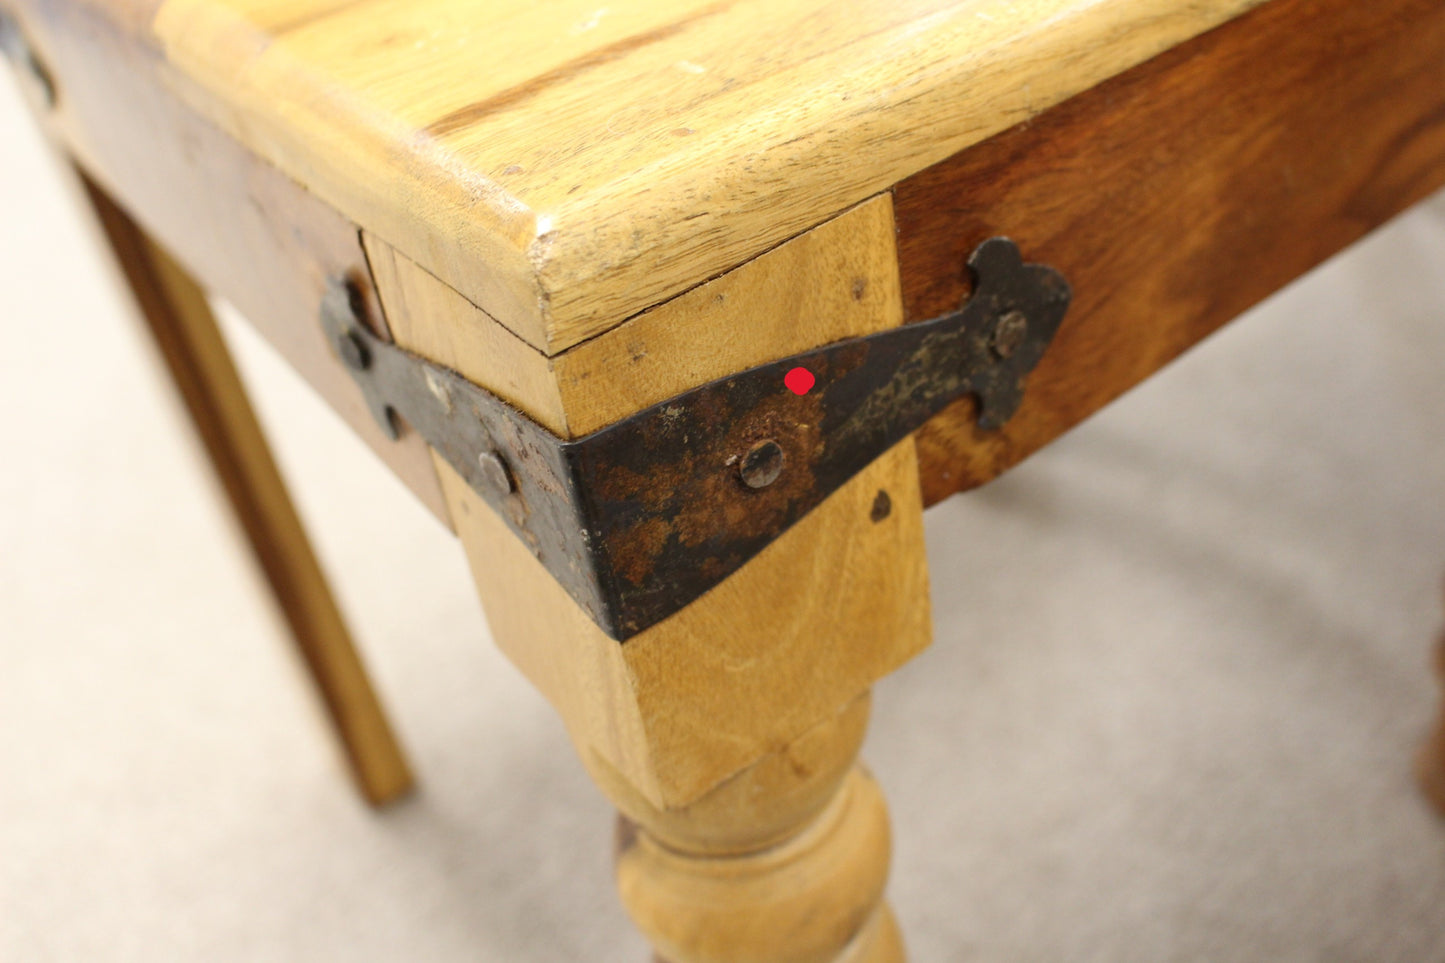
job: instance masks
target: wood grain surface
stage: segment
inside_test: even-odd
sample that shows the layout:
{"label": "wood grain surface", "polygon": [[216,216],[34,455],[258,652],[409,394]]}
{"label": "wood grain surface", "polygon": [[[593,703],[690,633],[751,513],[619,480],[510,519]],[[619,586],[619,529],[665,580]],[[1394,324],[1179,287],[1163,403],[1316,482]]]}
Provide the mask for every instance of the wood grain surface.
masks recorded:
{"label": "wood grain surface", "polygon": [[[904,963],[905,957],[896,929],[888,928],[882,901],[891,855],[891,836],[886,805],[880,787],[864,769],[854,767],[823,813],[795,827],[793,835],[780,843],[723,858],[701,856],[662,844],[644,829],[623,839],[617,863],[618,885],[624,907],[663,958],[675,963],[867,963]],[[806,782],[811,774],[800,768],[793,779]]]}
{"label": "wood grain surface", "polygon": [[264,573],[345,750],[359,787],[369,801],[380,806],[408,793],[413,784],[410,768],[389,724],[272,457],[205,296],[192,278],[161,249],[92,181],[82,178],[84,193],[119,266],[252,549]]}
{"label": "wood grain surface", "polygon": [[[140,34],[162,52],[168,84],[244,143],[549,355],[553,354],[736,265],[944,158],[1258,4],[1250,0],[870,0],[841,7],[826,0],[550,0],[165,0]],[[129,5],[93,0],[14,0],[27,20],[44,8],[86,6],[125,23],[147,18]]]}
{"label": "wood grain surface", "polygon": [[1059,268],[1074,287],[1075,302],[1052,346],[1030,379],[1022,408],[1001,432],[977,431],[970,402],[956,403],[916,435],[927,502],[987,481],[1096,411],[1224,323],[1445,183],[1445,6],[1435,0],[1275,0],[1249,14],[1190,42],[900,184],[895,194],[904,299],[910,321],[953,309],[968,290],[962,266],[971,247],[995,233],[1014,237],[1027,257]]}
{"label": "wood grain surface", "polygon": [[66,2],[39,5],[22,27],[57,85],[56,105],[40,113],[49,135],[210,293],[228,299],[439,518],[449,524],[427,447],[413,434],[393,443],[377,427],[361,393],[328,344],[319,322],[319,305],[330,278],[349,277],[366,298],[371,318],[384,327],[356,226],[182,102],[168,86],[165,64],[126,27],[147,19],[141,3],[108,5],[104,10]]}
{"label": "wood grain surface", "polygon": [[[496,643],[558,709],[584,759],[597,756],[661,810],[682,807],[831,715],[924,648],[930,640],[928,589],[916,456],[910,439],[890,450],[730,577],[683,610],[620,645],[597,627],[488,505],[442,463],[438,468]],[[820,229],[753,260],[736,271],[596,339],[568,367],[542,366],[505,382],[524,411],[554,410],[562,425],[588,425],[651,403],[649,391],[678,392],[711,379],[718,365],[743,368],[796,351],[792,341],[825,332],[839,338],[900,324],[891,198],[884,195],[845,213]],[[442,336],[456,328],[442,310],[475,311],[464,299],[442,297],[409,269],[410,284],[397,291],[384,270],[376,276],[398,342],[479,378],[494,374],[493,338],[449,340]],[[798,275],[815,279],[807,294],[783,294],[787,280]],[[889,493],[892,510],[875,521],[873,507],[880,489]],[[709,337],[676,338],[676,333],[697,328]],[[483,320],[464,312],[461,324],[480,324]],[[566,382],[601,383],[598,392]]]}
{"label": "wood grain surface", "polygon": [[[870,199],[745,265],[634,317],[612,330],[549,359],[401,253],[368,233],[363,239],[396,341],[435,362],[452,369],[525,411],[529,416],[563,437],[578,438],[713,379],[898,322],[900,293],[891,198],[885,194]],[[764,317],[779,321],[770,327],[757,322]]]}

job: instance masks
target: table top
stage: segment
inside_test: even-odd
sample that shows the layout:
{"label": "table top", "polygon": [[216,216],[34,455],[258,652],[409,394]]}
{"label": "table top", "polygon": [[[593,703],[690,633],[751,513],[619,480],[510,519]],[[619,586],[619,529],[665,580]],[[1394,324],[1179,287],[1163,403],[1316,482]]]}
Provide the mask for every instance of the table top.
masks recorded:
{"label": "table top", "polygon": [[365,228],[397,247],[538,349],[552,355],[806,230],[923,168],[1259,4],[1261,0],[867,0],[845,4],[832,0],[550,0],[148,0],[145,30],[162,51],[177,88],[193,105]]}

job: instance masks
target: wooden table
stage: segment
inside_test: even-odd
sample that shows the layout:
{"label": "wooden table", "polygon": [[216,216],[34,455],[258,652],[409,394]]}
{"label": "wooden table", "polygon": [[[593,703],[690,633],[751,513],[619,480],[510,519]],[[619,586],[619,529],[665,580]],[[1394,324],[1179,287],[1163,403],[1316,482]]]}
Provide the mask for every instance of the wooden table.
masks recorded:
{"label": "wooden table", "polygon": [[[902,943],[883,896],[891,843],[882,791],[855,759],[867,723],[870,686],[930,642],[922,507],[997,477],[1259,300],[1445,183],[1445,3],[1428,0],[1092,0],[925,0],[844,5],[811,0],[598,3],[441,0],[3,0],[5,48],[112,245],[317,679],[366,796],[379,804],[407,791],[412,782],[250,412],[202,292],[231,299],[463,542],[496,642],[556,706],[593,778],[621,811],[617,880],[630,915],[671,963],[902,960]],[[971,251],[999,235],[1067,279],[1073,302],[1000,428],[980,426],[977,381],[915,431],[878,441],[858,469],[815,492],[789,488],[841,434],[824,416],[841,354],[807,354],[850,339],[876,346],[908,323],[948,316],[988,283],[965,268]],[[543,448],[468,447],[447,430],[375,419],[364,376],[378,357],[408,358],[450,416],[457,397],[513,406]],[[726,440],[730,457],[677,463],[698,440],[639,453],[637,438],[562,494],[537,488],[529,457],[596,449],[599,432],[669,406]],[[692,389],[797,355],[821,378],[812,421],[779,383],[741,407],[707,408]],[[768,440],[745,422],[773,404],[789,406],[778,463],[757,486],[746,461]],[[597,537],[538,519],[555,508],[646,521]],[[1445,804],[1444,739],[1423,755],[1426,787]],[[1013,352],[1000,310],[982,320],[993,364]]]}

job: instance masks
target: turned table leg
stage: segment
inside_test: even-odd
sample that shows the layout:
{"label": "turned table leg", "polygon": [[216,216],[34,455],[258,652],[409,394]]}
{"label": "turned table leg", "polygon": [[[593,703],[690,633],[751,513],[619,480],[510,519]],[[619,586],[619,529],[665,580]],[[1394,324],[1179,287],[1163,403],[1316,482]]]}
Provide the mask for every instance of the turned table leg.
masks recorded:
{"label": "turned table leg", "polygon": [[249,541],[291,629],[302,656],[331,717],[363,794],[375,805],[404,795],[412,786],[411,773],[379,703],[277,469],[202,291],[183,269],[162,250],[98,187],[81,173],[84,191]]}
{"label": "turned table leg", "polygon": [[[603,635],[487,505],[442,465],[443,482],[498,645],[557,707],[593,780],[623,813],[617,845],[617,883],[626,910],[667,963],[903,963],[903,945],[883,895],[889,867],[890,831],[882,791],[856,759],[868,719],[871,684],[928,644],[928,616],[916,460],[910,441],[889,453],[732,578],[679,614],[622,643]],[[872,510],[880,489],[892,492],[893,512],[876,522]]]}
{"label": "turned table leg", "polygon": [[[931,629],[917,453],[910,437],[884,453],[720,583],[663,619],[619,641],[597,625],[498,513],[530,510],[521,495],[496,509],[441,457],[434,458],[450,516],[466,551],[494,641],[557,709],[587,770],[622,813],[616,878],[625,908],[667,963],[901,963],[902,942],[883,897],[891,848],[886,808],[878,784],[856,763],[874,683],[926,648]],[[883,195],[591,340],[552,357],[533,352],[466,300],[375,237],[364,242],[395,343],[484,385],[505,385],[504,397],[558,435],[577,438],[703,382],[814,346],[902,324],[891,197]]]}
{"label": "turned table leg", "polygon": [[622,899],[634,921],[669,963],[784,963],[788,961],[902,963],[902,943],[883,896],[890,855],[889,821],[882,791],[856,759],[868,718],[869,697],[866,693],[836,715],[684,807],[664,811],[649,803],[613,769],[591,756],[593,776],[621,811],[616,875]]}

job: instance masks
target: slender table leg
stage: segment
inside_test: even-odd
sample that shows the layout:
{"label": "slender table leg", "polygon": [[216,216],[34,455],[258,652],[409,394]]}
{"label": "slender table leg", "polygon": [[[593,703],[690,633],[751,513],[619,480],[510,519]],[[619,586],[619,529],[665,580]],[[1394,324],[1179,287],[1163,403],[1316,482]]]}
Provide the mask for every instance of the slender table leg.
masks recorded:
{"label": "slender table leg", "polygon": [[[1433,732],[1421,748],[1417,758],[1416,772],[1420,784],[1427,797],[1440,812],[1445,816],[1445,707],[1443,707]],[[1441,685],[1445,687],[1445,636],[1436,643],[1432,656],[1434,672]]]}
{"label": "slender table leg", "polygon": [[410,770],[377,699],[280,476],[202,291],[184,270],[162,250],[98,186],[81,174],[84,190],[146,322],[289,625],[339,735],[362,793],[377,806],[405,794],[413,786]]}

